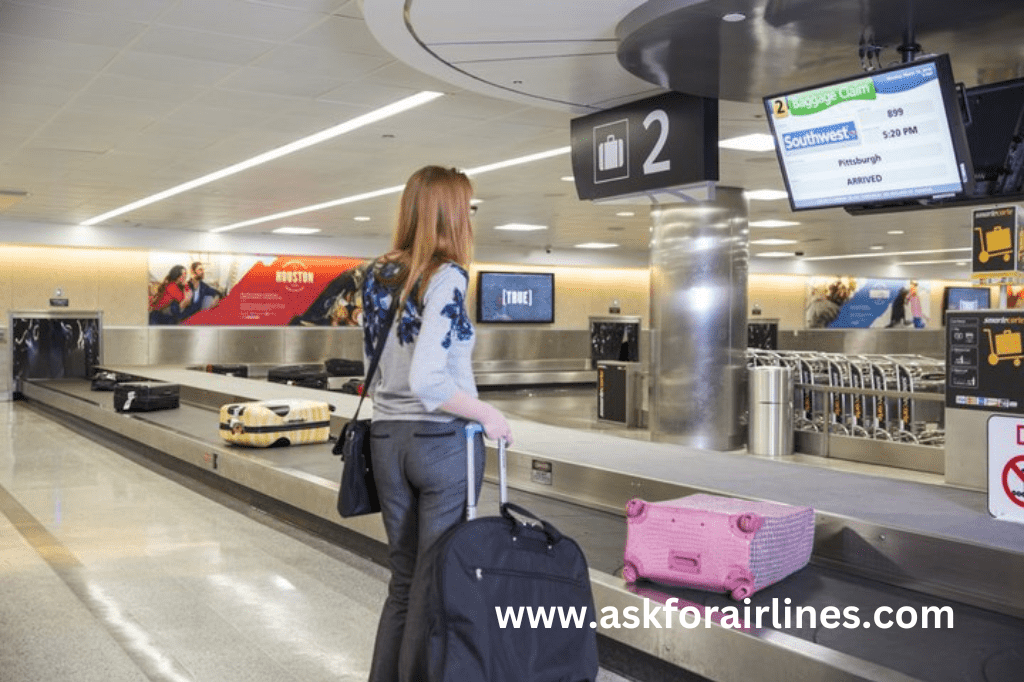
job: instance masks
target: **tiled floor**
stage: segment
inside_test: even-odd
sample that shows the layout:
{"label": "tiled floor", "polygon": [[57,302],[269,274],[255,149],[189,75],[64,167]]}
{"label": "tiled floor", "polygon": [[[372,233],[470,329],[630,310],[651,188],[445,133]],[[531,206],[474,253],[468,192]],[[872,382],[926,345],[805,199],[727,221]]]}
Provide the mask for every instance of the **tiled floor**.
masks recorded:
{"label": "tiled floor", "polygon": [[[0,679],[4,682],[115,682],[139,680],[232,682],[351,681],[366,679],[376,621],[386,592],[386,569],[234,502],[144,467],[65,428],[20,403],[0,403]],[[602,670],[601,682],[623,680]]]}

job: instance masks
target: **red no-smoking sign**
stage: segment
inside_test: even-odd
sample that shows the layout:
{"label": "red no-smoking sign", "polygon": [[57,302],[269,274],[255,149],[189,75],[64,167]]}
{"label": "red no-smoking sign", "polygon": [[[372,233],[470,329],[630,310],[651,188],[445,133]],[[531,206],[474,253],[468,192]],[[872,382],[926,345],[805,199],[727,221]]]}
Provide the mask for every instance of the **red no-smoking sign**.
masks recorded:
{"label": "red no-smoking sign", "polygon": [[1024,507],[1024,454],[1013,458],[1007,462],[1002,473],[1002,478],[1003,490],[1012,502],[1020,507]]}
{"label": "red no-smoking sign", "polygon": [[1024,416],[992,415],[987,422],[987,493],[988,511],[993,517],[1005,521],[1024,523]]}

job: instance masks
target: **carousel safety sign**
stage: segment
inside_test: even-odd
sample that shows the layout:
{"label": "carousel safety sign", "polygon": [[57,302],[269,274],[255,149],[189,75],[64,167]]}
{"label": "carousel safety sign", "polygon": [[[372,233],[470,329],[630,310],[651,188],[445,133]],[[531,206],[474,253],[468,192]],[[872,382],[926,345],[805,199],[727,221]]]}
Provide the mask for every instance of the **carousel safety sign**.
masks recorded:
{"label": "carousel safety sign", "polygon": [[990,514],[999,519],[1024,523],[1024,419],[1010,416],[994,415],[988,420],[988,504]]}

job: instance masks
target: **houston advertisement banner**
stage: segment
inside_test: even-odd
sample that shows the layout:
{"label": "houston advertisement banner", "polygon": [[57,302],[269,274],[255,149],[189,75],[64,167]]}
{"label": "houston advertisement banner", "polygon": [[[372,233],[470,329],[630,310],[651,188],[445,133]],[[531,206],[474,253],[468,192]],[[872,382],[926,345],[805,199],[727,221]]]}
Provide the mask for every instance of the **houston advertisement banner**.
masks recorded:
{"label": "houston advertisement banner", "polygon": [[928,283],[915,280],[873,279],[859,279],[851,277],[812,277],[807,280],[807,304],[805,310],[805,320],[808,328],[831,328],[835,329],[912,327],[923,328],[928,326],[930,319],[930,287]]}
{"label": "houston advertisement banner", "polygon": [[347,326],[359,324],[361,273],[357,267],[363,259],[338,257],[292,256],[249,256],[201,253],[153,253],[149,255],[149,325],[229,326],[242,325],[262,326],[313,325]]}

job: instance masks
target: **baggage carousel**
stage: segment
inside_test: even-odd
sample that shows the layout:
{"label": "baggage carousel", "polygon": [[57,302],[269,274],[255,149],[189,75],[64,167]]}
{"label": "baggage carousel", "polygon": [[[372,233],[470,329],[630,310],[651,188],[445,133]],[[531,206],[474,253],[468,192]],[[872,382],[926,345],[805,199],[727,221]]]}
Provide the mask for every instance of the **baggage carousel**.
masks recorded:
{"label": "baggage carousel", "polygon": [[[742,452],[711,452],[637,438],[578,415],[572,428],[526,419],[511,419],[517,443],[509,452],[510,496],[580,542],[588,558],[597,609],[604,666],[641,679],[872,680],[899,680],[1008,682],[1024,679],[1024,525],[994,520],[987,514],[984,494],[967,490],[752,457]],[[332,434],[354,413],[358,397],[212,374],[176,367],[131,367],[107,368],[182,386],[180,409],[138,414],[116,414],[109,392],[94,392],[83,380],[33,380],[23,385],[22,396],[48,413],[88,431],[127,439],[142,452],[160,452],[204,478],[217,477],[307,518],[343,530],[343,536],[379,549],[386,538],[378,515],[342,520],[334,510],[341,465],[327,444],[258,450],[227,445],[218,435],[218,408],[225,402],[287,398],[316,398],[333,404]],[[625,503],[634,496],[650,500],[672,499],[697,491],[811,506],[816,510],[815,546],[811,565],[746,602],[733,602],[725,596],[643,582],[628,584],[621,579]],[[697,606],[717,625],[684,628],[677,616],[667,628],[664,609],[647,619],[645,615],[673,597],[677,608]],[[837,628],[809,614],[825,614],[830,606],[842,613],[854,607],[861,621],[855,626],[841,616]],[[494,457],[489,457],[482,513],[496,508]],[[640,623],[633,628],[620,614],[618,626],[604,617],[612,606],[618,615],[633,607]],[[741,623],[722,621],[723,608],[738,606]],[[538,410],[544,398],[538,391],[525,412]],[[515,396],[505,398],[507,414],[515,414]],[[763,622],[753,621],[760,607]]]}

